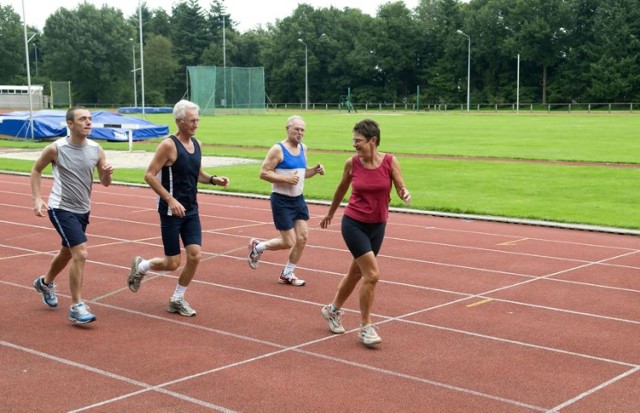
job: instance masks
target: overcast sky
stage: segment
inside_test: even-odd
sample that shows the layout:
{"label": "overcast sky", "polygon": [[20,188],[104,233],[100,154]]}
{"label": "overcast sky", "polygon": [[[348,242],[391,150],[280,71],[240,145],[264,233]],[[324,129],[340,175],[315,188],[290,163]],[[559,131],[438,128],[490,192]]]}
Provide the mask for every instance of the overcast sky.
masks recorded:
{"label": "overcast sky", "polygon": [[[242,32],[252,29],[260,25],[264,26],[268,23],[274,23],[276,19],[281,19],[291,15],[299,3],[306,3],[315,8],[334,7],[342,10],[346,7],[357,8],[370,15],[375,16],[378,7],[391,0],[309,0],[305,1],[291,0],[228,0],[224,2],[227,11],[237,24],[237,29]],[[11,5],[19,15],[23,16],[23,2],[27,24],[42,29],[48,16],[61,7],[74,10],[83,0],[1,0],[3,5]],[[125,17],[133,15],[138,7],[138,1],[132,0],[84,0],[100,9],[105,4],[111,7],[122,10]],[[172,5],[177,1],[173,0],[146,0],[146,5],[150,9],[164,8],[170,15]],[[418,5],[418,0],[404,0],[405,5],[410,9],[414,9]],[[208,10],[211,3],[211,0],[199,0],[202,9]]]}

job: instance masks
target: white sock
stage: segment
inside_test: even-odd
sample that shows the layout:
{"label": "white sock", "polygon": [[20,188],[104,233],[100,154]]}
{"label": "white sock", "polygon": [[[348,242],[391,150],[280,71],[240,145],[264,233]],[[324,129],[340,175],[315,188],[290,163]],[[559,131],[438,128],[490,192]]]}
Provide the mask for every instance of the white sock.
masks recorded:
{"label": "white sock", "polygon": [[138,268],[139,272],[143,274],[147,273],[150,269],[151,265],[151,260],[143,260],[139,263]]}
{"label": "white sock", "polygon": [[255,248],[258,253],[263,253],[266,249],[266,243],[264,242],[258,242],[260,243],[256,244]]}
{"label": "white sock", "polygon": [[177,285],[173,295],[172,300],[175,301],[183,298],[185,294],[187,287],[180,286],[178,283]]}
{"label": "white sock", "polygon": [[293,272],[296,267],[296,264],[291,264],[293,263],[288,262],[284,268],[283,273],[283,274],[285,277],[289,275]]}

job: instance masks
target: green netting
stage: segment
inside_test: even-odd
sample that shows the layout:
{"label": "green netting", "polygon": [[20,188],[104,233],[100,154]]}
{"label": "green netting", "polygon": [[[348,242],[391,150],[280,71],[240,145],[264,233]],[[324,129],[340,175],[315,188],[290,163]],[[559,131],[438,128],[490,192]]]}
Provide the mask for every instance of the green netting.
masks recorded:
{"label": "green netting", "polygon": [[196,103],[200,106],[202,114],[213,114],[217,111],[235,113],[265,111],[265,98],[264,67],[243,68],[237,67],[221,68],[213,66],[188,66],[188,73],[190,100]]}
{"label": "green netting", "polygon": [[50,84],[50,104],[51,108],[64,107],[71,108],[72,104],[71,95],[71,85],[69,81],[51,81]]}

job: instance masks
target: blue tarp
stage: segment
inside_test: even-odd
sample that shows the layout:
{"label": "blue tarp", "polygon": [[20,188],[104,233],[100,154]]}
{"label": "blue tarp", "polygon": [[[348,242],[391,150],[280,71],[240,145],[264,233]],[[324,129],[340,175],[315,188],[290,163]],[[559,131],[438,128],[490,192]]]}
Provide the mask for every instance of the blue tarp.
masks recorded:
{"label": "blue tarp", "polygon": [[[171,107],[145,107],[145,113],[173,113],[173,108]],[[118,110],[119,113],[142,113],[142,107],[120,107]]]}
{"label": "blue tarp", "polygon": [[[90,138],[112,141],[129,141],[128,131],[132,132],[134,141],[149,139],[165,136],[169,134],[169,127],[165,125],[158,125],[142,119],[125,116],[105,111],[91,112],[93,123]],[[60,110],[42,110],[32,112],[33,119],[34,139],[40,139],[67,136],[66,117],[66,111]],[[32,134],[29,126],[30,118],[28,110],[0,114],[0,134],[23,138],[31,138]]]}

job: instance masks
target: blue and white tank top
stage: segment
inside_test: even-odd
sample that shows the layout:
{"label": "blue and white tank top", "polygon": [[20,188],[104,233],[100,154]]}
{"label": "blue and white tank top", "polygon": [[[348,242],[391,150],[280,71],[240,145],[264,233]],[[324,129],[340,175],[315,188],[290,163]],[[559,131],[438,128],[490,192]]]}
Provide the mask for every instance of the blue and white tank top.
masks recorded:
{"label": "blue and white tank top", "polygon": [[[171,138],[177,150],[177,157],[175,161],[172,165],[163,167],[158,174],[158,178],[162,185],[176,200],[182,204],[185,209],[185,215],[198,214],[197,191],[197,186],[199,173],[201,166],[201,150],[198,141],[194,138],[192,138],[194,146],[194,154],[189,153],[177,137],[171,134]],[[158,213],[171,216],[172,212],[165,201],[158,196]]]}
{"label": "blue and white tank top", "polygon": [[284,184],[276,183],[272,183],[272,192],[292,197],[296,197],[302,195],[304,185],[306,169],[307,165],[306,158],[304,151],[304,146],[300,143],[300,154],[296,156],[290,153],[280,141],[279,144],[283,153],[283,160],[276,165],[275,172],[280,175],[289,176],[296,174],[300,177],[297,185]]}
{"label": "blue and white tank top", "polygon": [[90,199],[92,188],[94,170],[99,160],[100,146],[94,141],[86,140],[84,145],[76,145],[69,142],[68,137],[58,139],[54,143],[57,149],[57,161],[53,162],[52,171],[54,178],[53,186],[48,201],[49,208],[62,209],[73,213],[84,214],[90,212]]}

